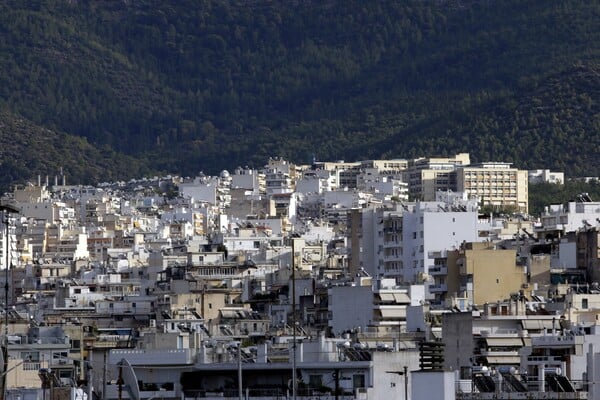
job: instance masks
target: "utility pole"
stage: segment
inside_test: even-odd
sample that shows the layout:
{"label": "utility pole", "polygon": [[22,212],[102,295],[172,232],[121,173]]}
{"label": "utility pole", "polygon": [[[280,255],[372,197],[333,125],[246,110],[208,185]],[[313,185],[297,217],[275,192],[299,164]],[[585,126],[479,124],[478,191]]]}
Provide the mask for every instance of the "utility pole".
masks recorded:
{"label": "utility pole", "polygon": [[406,366],[403,367],[404,379],[404,400],[408,400],[408,367]]}
{"label": "utility pole", "polygon": [[297,400],[297,391],[296,360],[296,296],[295,268],[295,248],[294,244],[295,242],[294,238],[290,238],[292,239],[291,247],[292,255],[292,265],[291,263],[292,271],[292,334],[292,338],[293,342],[292,347],[293,354],[292,371],[292,394],[293,400]]}
{"label": "utility pole", "polygon": [[238,390],[239,400],[243,400],[242,381],[242,370],[241,349],[241,342],[239,342],[237,347],[238,369]]}

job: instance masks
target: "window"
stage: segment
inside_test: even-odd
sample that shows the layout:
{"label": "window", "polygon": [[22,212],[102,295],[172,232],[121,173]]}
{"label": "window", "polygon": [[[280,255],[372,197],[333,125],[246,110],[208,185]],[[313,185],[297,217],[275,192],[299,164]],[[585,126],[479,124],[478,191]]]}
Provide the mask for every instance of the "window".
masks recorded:
{"label": "window", "polygon": [[318,388],[322,386],[322,375],[309,375],[309,387],[312,388]]}
{"label": "window", "polygon": [[21,352],[20,357],[22,359],[26,361],[27,362],[39,362],[40,360],[40,356],[39,352],[35,351],[30,351],[28,352]]}
{"label": "window", "polygon": [[53,360],[61,360],[68,361],[68,352],[64,351],[65,352],[53,352],[52,355]]}
{"label": "window", "polygon": [[582,309],[587,309],[588,307],[588,300],[587,298],[583,298],[582,301]]}
{"label": "window", "polygon": [[59,378],[72,378],[72,371],[70,370],[59,370]]}
{"label": "window", "polygon": [[255,249],[259,249],[260,247],[260,241],[255,241],[253,242],[253,246]]}
{"label": "window", "polygon": [[362,374],[355,374],[352,379],[353,383],[353,388],[355,389],[360,388],[364,388],[365,386],[365,376]]}

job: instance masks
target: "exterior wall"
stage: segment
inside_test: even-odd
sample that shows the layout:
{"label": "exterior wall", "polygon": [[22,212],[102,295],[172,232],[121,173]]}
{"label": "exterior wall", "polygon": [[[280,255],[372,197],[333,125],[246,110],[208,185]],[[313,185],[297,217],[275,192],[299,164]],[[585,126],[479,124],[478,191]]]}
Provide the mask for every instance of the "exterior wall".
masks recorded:
{"label": "exterior wall", "polygon": [[535,184],[544,182],[547,183],[560,184],[564,184],[565,179],[563,172],[552,172],[547,169],[543,170],[540,169],[536,170],[528,170],[528,179],[531,184]]}
{"label": "exterior wall", "polygon": [[473,287],[472,298],[474,304],[481,304],[503,300],[510,298],[511,293],[519,292],[522,288],[522,284],[526,282],[526,276],[523,268],[516,265],[516,254],[515,250],[498,250],[482,248],[479,246],[474,246],[474,248],[465,250],[464,258],[461,271],[464,275],[468,274],[473,276]]}
{"label": "exterior wall", "polygon": [[212,204],[216,204],[217,196],[217,189],[216,182],[212,182],[207,184],[196,183],[182,184],[179,187],[180,194],[184,197],[191,198],[198,202],[206,202]]}
{"label": "exterior wall", "polygon": [[366,238],[362,234],[362,225],[363,215],[365,215],[366,211],[362,211],[358,209],[353,209],[349,211],[348,223],[350,235],[349,242],[350,247],[349,268],[349,272],[350,276],[355,276],[361,267],[362,255],[361,237]]}
{"label": "exterior wall", "polygon": [[38,373],[41,368],[48,368],[48,361],[32,362],[25,362],[21,359],[14,359],[12,358],[8,360],[8,372],[6,375],[6,389],[17,388],[41,388],[41,381]]}
{"label": "exterior wall", "polygon": [[473,320],[471,312],[464,312],[460,313],[444,313],[442,317],[442,326],[444,349],[444,367],[453,370],[461,371],[461,367],[469,367],[474,364],[472,359],[474,346],[473,333]]}
{"label": "exterior wall", "polygon": [[600,346],[596,345],[590,344],[588,348],[587,359],[587,376],[590,383],[588,387],[588,400],[600,400],[600,385],[596,385],[596,383],[600,383],[600,352],[597,352]]}
{"label": "exterior wall", "polygon": [[456,397],[455,382],[454,373],[445,371],[416,371],[412,373],[412,382],[411,399],[418,400],[425,399],[448,400],[454,400]]}
{"label": "exterior wall", "polygon": [[342,286],[338,287],[333,287],[328,290],[329,299],[328,306],[328,310],[330,314],[329,326],[334,333],[338,333],[359,327],[365,327],[371,323],[373,315],[373,292],[371,286]]}
{"label": "exterior wall", "polygon": [[[363,210],[362,214],[361,231],[362,238],[360,252],[360,261],[359,270],[363,267],[365,271],[372,276],[375,276],[382,272],[378,269],[379,265],[377,260],[379,244],[377,232],[378,226],[377,222],[380,215],[376,210]],[[359,272],[358,270],[351,276],[355,276]]]}
{"label": "exterior wall", "polygon": [[431,201],[435,200],[436,192],[439,190],[445,191],[450,190],[457,191],[456,178],[454,171],[457,166],[470,164],[470,158],[468,153],[460,153],[453,157],[449,158],[421,158],[410,160],[406,171],[407,181],[409,185],[409,193],[414,198],[423,201]]}
{"label": "exterior wall", "polygon": [[323,180],[319,178],[315,177],[306,177],[299,180],[296,185],[296,192],[304,194],[309,193],[323,193]]}
{"label": "exterior wall", "polygon": [[568,269],[572,269],[576,268],[577,262],[577,247],[575,242],[569,242],[563,242],[559,243],[558,268]]}
{"label": "exterior wall", "polygon": [[528,208],[528,178],[527,171],[508,167],[508,164],[500,163],[494,163],[487,165],[462,167],[456,170],[457,191],[467,193],[469,197],[477,197],[481,199],[482,204],[500,207],[511,206],[517,207],[519,211],[527,212]]}
{"label": "exterior wall", "polygon": [[[407,386],[408,398],[409,400],[412,388],[411,371],[418,369],[419,361],[419,355],[418,351],[404,351],[400,352],[373,352],[373,367],[372,372],[373,386],[369,389],[367,394],[369,399],[385,399],[408,400],[405,396],[405,378]],[[404,376],[404,367],[407,367],[408,376]]]}
{"label": "exterior wall", "polygon": [[586,271],[588,282],[596,282],[600,281],[600,232],[596,229],[577,232],[577,267]]}
{"label": "exterior wall", "polygon": [[543,284],[547,284],[550,280],[550,255],[539,254],[541,255],[532,255],[530,265],[530,283],[534,284],[536,283]]}
{"label": "exterior wall", "polygon": [[437,212],[432,209],[425,210],[417,208],[414,213],[406,212],[403,217],[403,277],[404,281],[413,283],[417,281],[420,274],[427,274],[429,269],[434,266],[436,253],[446,250],[459,248],[462,242],[474,242],[478,240],[477,231],[477,212]]}

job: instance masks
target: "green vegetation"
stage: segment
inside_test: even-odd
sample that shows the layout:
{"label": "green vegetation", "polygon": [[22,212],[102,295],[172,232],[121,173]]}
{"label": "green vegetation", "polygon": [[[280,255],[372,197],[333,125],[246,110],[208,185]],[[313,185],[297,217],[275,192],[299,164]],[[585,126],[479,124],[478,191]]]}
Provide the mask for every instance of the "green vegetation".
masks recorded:
{"label": "green vegetation", "polygon": [[312,160],[446,155],[468,150],[475,161],[510,161],[520,168],[550,168],[564,171],[569,175],[600,175],[600,3],[578,0],[551,2],[546,0],[365,2],[360,0],[258,1],[183,0],[175,2],[152,0],[121,1],[13,0],[0,3],[0,144],[0,187],[41,174],[55,175],[63,166],[71,182],[93,182],[159,172],[194,174],[201,170],[212,173],[239,165],[259,166],[276,154],[304,164]]}
{"label": "green vegetation", "polygon": [[563,185],[545,183],[541,184],[529,185],[529,211],[531,215],[537,216],[543,211],[545,206],[552,204],[564,204],[571,201],[577,201],[577,196],[581,194],[586,193],[590,196],[593,201],[600,201],[600,182],[594,181],[588,183],[575,181],[568,181]]}

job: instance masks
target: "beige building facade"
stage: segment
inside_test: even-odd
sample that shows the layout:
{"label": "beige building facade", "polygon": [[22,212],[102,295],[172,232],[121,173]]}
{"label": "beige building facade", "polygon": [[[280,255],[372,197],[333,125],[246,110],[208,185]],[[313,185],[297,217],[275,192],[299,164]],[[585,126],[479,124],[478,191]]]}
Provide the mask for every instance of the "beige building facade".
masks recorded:
{"label": "beige building facade", "polygon": [[516,251],[511,249],[496,249],[491,243],[464,243],[460,250],[448,253],[448,287],[459,288],[460,294],[469,299],[470,303],[480,305],[510,299],[512,294],[518,293],[523,289],[527,279],[525,268],[516,264]]}
{"label": "beige building facade", "polygon": [[528,171],[512,168],[510,164],[506,163],[485,163],[461,167],[456,169],[456,191],[468,193],[469,198],[478,197],[481,201],[481,205],[488,205],[497,208],[502,208],[513,207],[517,210],[523,212],[527,212],[528,208]]}

